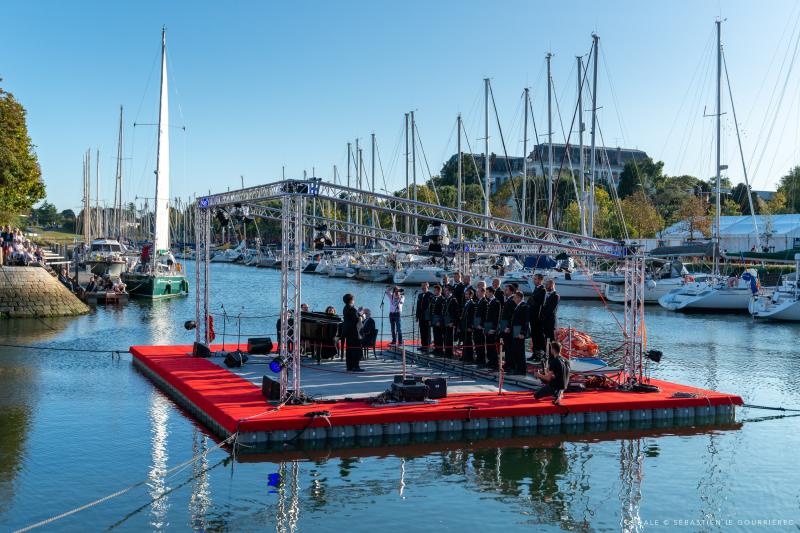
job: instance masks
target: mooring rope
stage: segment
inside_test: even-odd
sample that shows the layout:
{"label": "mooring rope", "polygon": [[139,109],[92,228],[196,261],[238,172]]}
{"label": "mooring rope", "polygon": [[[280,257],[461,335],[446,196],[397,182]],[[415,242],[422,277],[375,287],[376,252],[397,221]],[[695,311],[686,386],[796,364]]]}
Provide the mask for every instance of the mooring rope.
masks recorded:
{"label": "mooring rope", "polygon": [[[149,478],[132,484],[115,492],[70,510],[38,522],[16,530],[14,533],[23,533],[47,525],[105,502],[146,484],[150,482]],[[234,433],[226,439],[214,446],[173,467],[165,472],[165,477],[168,477],[180,471],[187,466],[202,458],[211,452],[222,447],[227,444],[236,440],[238,433]]]}
{"label": "mooring rope", "polygon": [[771,406],[765,406],[750,404],[743,404],[742,407],[744,407],[756,409],[771,410],[787,412],[796,412],[800,413],[800,409],[790,408]]}

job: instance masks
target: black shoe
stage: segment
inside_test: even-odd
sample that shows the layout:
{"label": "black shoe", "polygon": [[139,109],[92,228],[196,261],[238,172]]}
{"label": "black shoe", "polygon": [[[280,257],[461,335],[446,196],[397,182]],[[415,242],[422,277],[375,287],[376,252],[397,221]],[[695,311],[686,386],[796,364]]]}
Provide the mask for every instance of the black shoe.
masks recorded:
{"label": "black shoe", "polygon": [[355,372],[365,372],[365,369],[361,368],[357,368],[351,371]]}

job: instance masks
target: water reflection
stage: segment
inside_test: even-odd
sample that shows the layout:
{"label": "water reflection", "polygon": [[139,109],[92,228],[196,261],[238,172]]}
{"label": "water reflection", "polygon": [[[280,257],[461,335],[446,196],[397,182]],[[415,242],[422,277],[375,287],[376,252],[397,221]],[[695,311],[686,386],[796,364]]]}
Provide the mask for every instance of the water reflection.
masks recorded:
{"label": "water reflection", "polygon": [[205,454],[208,449],[208,438],[200,431],[195,426],[192,436],[192,451],[194,458],[201,454],[203,455],[192,464],[192,488],[189,503],[189,508],[191,523],[194,530],[204,531],[208,528],[207,519],[207,515],[211,506],[210,487],[208,472],[208,459]]}
{"label": "water reflection", "polygon": [[642,495],[641,486],[643,478],[643,471],[644,455],[642,451],[642,439],[633,439],[620,441],[620,488],[619,499],[621,504],[620,529],[624,532],[638,532],[644,530],[640,514],[640,504]]}
{"label": "water reflection", "polygon": [[167,426],[170,407],[169,401],[159,392],[154,390],[151,394],[151,399],[149,412],[151,423],[152,464],[148,474],[149,495],[154,500],[150,507],[151,517],[150,526],[155,532],[164,530],[168,527],[167,516],[169,508],[169,499],[167,495],[168,488],[166,482],[166,475],[168,458],[167,443],[169,431]]}

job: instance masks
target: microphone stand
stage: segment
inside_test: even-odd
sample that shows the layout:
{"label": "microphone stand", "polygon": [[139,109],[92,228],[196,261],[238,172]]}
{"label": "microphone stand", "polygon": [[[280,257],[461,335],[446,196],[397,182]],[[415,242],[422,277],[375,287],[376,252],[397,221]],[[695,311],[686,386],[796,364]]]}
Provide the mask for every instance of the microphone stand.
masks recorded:
{"label": "microphone stand", "polygon": [[222,347],[221,354],[226,354],[226,350],[225,341],[226,333],[227,313],[223,305],[221,306],[223,313],[223,326],[222,343]]}
{"label": "microphone stand", "polygon": [[[380,305],[381,313],[381,322],[380,337],[380,341],[383,342],[384,338],[384,301],[386,296],[386,292],[384,291]],[[382,348],[382,352],[383,354],[383,350]]]}

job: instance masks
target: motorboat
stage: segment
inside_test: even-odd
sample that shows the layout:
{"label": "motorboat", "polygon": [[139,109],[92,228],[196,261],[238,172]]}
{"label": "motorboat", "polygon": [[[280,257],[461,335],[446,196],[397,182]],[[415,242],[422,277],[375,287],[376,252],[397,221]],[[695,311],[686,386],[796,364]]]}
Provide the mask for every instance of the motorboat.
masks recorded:
{"label": "motorboat", "polygon": [[386,254],[382,252],[364,254],[361,258],[362,264],[358,267],[354,277],[359,280],[371,282],[386,282],[392,280],[395,270],[393,266],[387,263]]}
{"label": "motorboat", "polygon": [[343,278],[348,277],[348,273],[352,273],[355,272],[355,262],[353,256],[346,254],[332,259],[328,263],[326,273],[329,277]]}
{"label": "motorboat", "polygon": [[393,275],[393,283],[399,285],[418,285],[424,282],[432,284],[441,282],[445,275],[452,277],[455,272],[447,263],[446,258],[442,257],[439,259],[433,256],[425,256],[412,254],[408,254],[406,257],[399,261],[400,267]]}
{"label": "motorboat", "polygon": [[751,300],[759,293],[758,279],[756,269],[747,269],[740,277],[710,276],[703,280],[688,281],[681,286],[659,298],[659,304],[666,309],[673,311],[711,311],[734,312],[748,312]]}
{"label": "motorboat", "polygon": [[112,278],[119,278],[127,269],[128,264],[123,255],[125,251],[123,247],[117,240],[113,239],[102,238],[93,240],[88,249],[84,251],[82,261],[85,266],[94,274],[103,276],[107,275]]}

